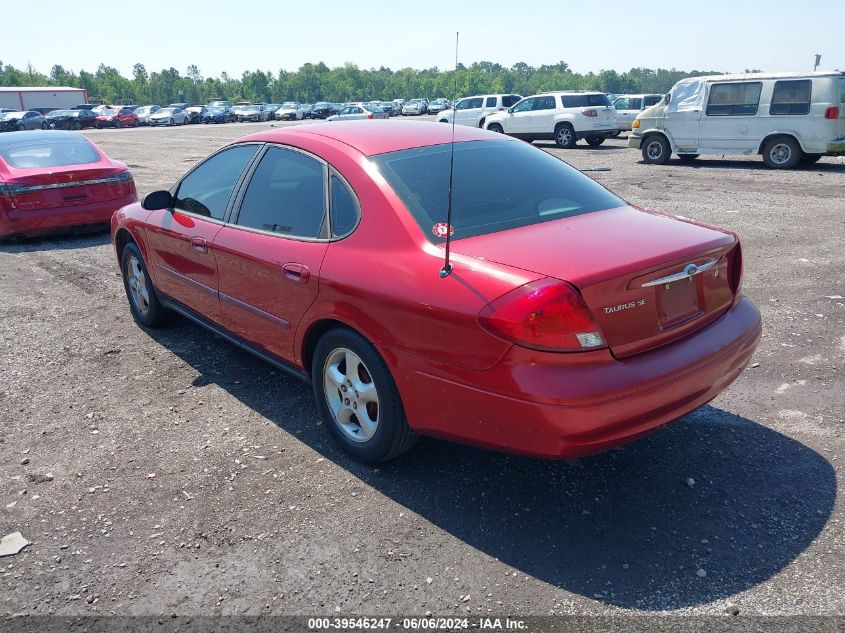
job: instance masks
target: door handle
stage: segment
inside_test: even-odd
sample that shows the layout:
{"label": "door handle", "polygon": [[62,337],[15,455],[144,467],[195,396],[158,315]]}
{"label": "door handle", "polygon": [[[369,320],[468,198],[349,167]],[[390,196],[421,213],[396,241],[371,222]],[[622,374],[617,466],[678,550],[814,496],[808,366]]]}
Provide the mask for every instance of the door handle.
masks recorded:
{"label": "door handle", "polygon": [[307,266],[297,263],[287,263],[282,266],[282,270],[286,278],[292,282],[306,284],[310,277],[310,272]]}
{"label": "door handle", "polygon": [[206,238],[195,236],[190,239],[192,248],[196,251],[202,253],[207,253],[208,250]]}

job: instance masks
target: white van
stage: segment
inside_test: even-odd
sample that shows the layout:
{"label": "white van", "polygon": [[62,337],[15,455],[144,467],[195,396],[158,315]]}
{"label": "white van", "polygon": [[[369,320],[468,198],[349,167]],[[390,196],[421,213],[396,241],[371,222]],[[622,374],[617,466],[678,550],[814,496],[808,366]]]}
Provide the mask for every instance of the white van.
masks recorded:
{"label": "white van", "polygon": [[674,152],[683,160],[692,160],[703,154],[762,155],[764,163],[771,168],[791,168],[801,163],[812,163],[827,155],[845,155],[845,73],[844,72],[757,73],[689,78],[678,82],[661,102],[641,112],[633,123],[628,145],[641,150],[645,163],[665,164]]}

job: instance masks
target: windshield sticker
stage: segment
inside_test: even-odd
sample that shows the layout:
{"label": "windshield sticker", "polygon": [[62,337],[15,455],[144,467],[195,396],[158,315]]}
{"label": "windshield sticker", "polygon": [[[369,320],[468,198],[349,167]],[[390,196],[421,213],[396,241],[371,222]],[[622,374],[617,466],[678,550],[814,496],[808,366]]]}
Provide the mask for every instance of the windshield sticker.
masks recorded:
{"label": "windshield sticker", "polygon": [[437,237],[442,238],[448,237],[447,235],[451,237],[454,233],[454,227],[446,223],[441,222],[435,224],[432,229],[433,234]]}

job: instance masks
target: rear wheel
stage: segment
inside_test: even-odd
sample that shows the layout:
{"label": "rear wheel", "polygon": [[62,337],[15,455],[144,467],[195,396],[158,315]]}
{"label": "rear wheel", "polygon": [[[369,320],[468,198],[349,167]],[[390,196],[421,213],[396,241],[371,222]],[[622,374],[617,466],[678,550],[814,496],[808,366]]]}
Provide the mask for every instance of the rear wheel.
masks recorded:
{"label": "rear wheel", "polygon": [[596,147],[601,145],[605,141],[605,137],[596,135],[586,137],[586,142],[591,146]]}
{"label": "rear wheel", "polygon": [[317,344],[312,362],[311,372],[317,406],[326,427],[345,452],[358,461],[371,463],[382,462],[396,457],[408,450],[416,440],[416,436],[408,425],[398,390],[386,364],[373,346],[361,334],[345,328],[335,328],[324,334]]}
{"label": "rear wheel", "polygon": [[160,303],[139,249],[135,243],[129,243],[124,248],[121,255],[121,267],[126,294],[129,301],[131,313],[136,322],[147,327],[158,327],[166,321],[167,311]]}
{"label": "rear wheel", "polygon": [[494,123],[489,125],[487,129],[493,132],[498,133],[504,133],[503,129],[501,125],[497,123]]}
{"label": "rear wheel", "polygon": [[643,143],[641,152],[644,161],[648,164],[657,164],[661,165],[666,163],[669,159],[671,155],[671,148],[665,137],[659,134],[656,134],[648,137]]}
{"label": "rear wheel", "polygon": [[554,140],[557,146],[562,148],[569,149],[574,148],[577,142],[577,136],[572,126],[566,122],[558,126],[555,130]]}
{"label": "rear wheel", "polygon": [[789,169],[795,167],[802,159],[803,153],[798,143],[794,138],[786,136],[776,137],[767,142],[763,149],[763,160],[766,166],[775,169]]}
{"label": "rear wheel", "polygon": [[75,121],[72,126],[73,129],[78,131],[82,129],[82,123],[79,121]]}

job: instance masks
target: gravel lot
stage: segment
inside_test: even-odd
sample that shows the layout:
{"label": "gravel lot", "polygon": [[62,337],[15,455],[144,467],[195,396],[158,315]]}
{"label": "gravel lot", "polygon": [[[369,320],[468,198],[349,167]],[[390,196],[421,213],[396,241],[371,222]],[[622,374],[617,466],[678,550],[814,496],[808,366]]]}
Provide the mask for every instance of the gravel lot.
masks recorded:
{"label": "gravel lot", "polygon": [[[594,149],[557,150],[550,144],[536,144],[580,168],[610,167],[590,175],[632,202],[727,227],[743,237],[746,274],[743,291],[762,309],[765,334],[751,368],[716,401],[668,428],[619,450],[570,463],[531,460],[425,439],[406,456],[377,469],[349,462],[320,427],[310,389],[186,321],[149,333],[133,325],[107,233],[0,244],[0,536],[18,531],[34,543],[18,555],[0,559],[0,614],[371,614],[510,615],[646,613],[845,614],[845,513],[842,494],[845,432],[845,162],[826,158],[811,168],[785,172],[767,171],[759,158],[648,166],[619,138]],[[270,123],[85,132],[111,156],[131,166],[141,193],[170,186],[188,167],[222,144]]]}

